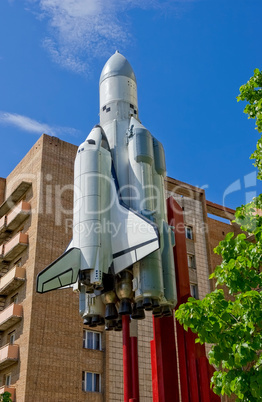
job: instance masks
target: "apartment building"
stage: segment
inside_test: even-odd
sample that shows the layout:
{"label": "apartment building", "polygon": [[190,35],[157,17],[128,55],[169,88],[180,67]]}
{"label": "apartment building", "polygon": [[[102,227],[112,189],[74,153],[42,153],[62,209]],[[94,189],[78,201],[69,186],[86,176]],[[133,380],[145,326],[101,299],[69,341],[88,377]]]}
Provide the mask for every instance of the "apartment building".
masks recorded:
{"label": "apartment building", "polygon": [[[44,134],[10,174],[7,178],[0,178],[0,334],[1,338],[0,353],[0,393],[7,391],[11,393],[13,401],[21,402],[68,401],[114,402],[123,400],[122,355],[122,333],[115,331],[104,331],[103,327],[91,328],[83,324],[78,312],[78,295],[70,289],[59,290],[41,295],[36,293],[36,275],[65,250],[72,236],[73,173],[76,146]],[[188,265],[192,295],[201,298],[208,292],[212,290],[213,284],[208,278],[218,261],[212,252],[213,247],[230,231],[237,230],[230,222],[234,216],[234,211],[206,201],[204,190],[168,177],[166,183],[167,198],[172,195],[183,209],[188,257]],[[138,347],[140,390],[141,401],[146,402],[152,401],[150,342],[153,337],[151,313],[147,313],[145,320],[135,322],[131,329],[138,337]],[[228,223],[219,221],[220,217],[227,219]]]}

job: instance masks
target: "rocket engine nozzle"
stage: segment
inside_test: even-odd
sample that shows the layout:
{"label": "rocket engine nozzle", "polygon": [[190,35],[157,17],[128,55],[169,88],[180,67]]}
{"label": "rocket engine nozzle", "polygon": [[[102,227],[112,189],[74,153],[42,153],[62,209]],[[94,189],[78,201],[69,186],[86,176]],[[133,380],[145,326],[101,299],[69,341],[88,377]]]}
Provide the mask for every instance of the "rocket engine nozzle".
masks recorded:
{"label": "rocket engine nozzle", "polygon": [[118,297],[120,301],[119,311],[119,315],[131,315],[132,313],[132,306],[131,301],[133,296],[132,285],[132,281],[133,277],[131,273],[127,270],[125,270],[121,272],[117,278],[116,283],[116,292]]}

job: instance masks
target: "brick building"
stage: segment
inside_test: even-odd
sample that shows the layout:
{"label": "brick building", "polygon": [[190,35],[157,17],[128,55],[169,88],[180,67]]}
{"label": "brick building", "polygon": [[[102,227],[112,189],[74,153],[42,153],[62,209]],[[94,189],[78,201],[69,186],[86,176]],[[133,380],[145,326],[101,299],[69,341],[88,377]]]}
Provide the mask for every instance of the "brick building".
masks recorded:
{"label": "brick building", "polygon": [[[72,231],[73,177],[73,164],[77,147],[44,134],[6,179],[0,178],[0,329],[1,333],[0,364],[0,392],[9,391],[16,402],[35,402],[54,401],[58,402],[81,401],[97,402],[101,401],[114,402],[123,400],[122,361],[122,333],[113,331],[105,332],[102,327],[91,328],[84,326],[78,312],[78,295],[70,289],[59,290],[42,295],[36,293],[36,275],[65,250],[71,238]],[[173,196],[183,209],[186,232],[187,252],[192,295],[201,298],[212,289],[213,285],[208,278],[218,261],[212,250],[226,233],[235,229],[231,222],[234,211],[206,201],[204,190],[167,177],[166,184],[167,196]],[[151,313],[147,313],[145,320],[135,322],[131,329],[138,334],[140,393],[141,402],[152,402],[150,347],[150,341],[153,337]],[[216,217],[228,219],[228,223],[218,221]]]}

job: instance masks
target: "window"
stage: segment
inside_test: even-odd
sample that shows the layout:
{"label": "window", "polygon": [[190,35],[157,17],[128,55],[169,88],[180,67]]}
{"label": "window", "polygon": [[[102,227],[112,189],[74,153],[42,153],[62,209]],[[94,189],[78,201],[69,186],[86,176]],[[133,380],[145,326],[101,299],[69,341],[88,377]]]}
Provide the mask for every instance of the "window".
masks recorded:
{"label": "window", "polygon": [[196,299],[198,299],[199,298],[198,293],[198,288],[197,284],[190,284],[190,288],[191,296],[195,298]]}
{"label": "window", "polygon": [[101,350],[101,333],[87,330],[83,330],[83,348],[85,348],[97,350]]}
{"label": "window", "polygon": [[185,226],[185,235],[187,239],[193,240],[193,230],[191,226]]}
{"label": "window", "polygon": [[15,331],[11,332],[9,335],[8,333],[9,338],[9,342],[12,346],[14,344],[15,338]]}
{"label": "window", "polygon": [[189,254],[187,255],[188,263],[188,267],[191,268],[196,268],[195,260],[195,256],[193,254]]}
{"label": "window", "polygon": [[101,375],[96,373],[87,372],[83,371],[82,374],[82,390],[86,392],[101,392]]}
{"label": "window", "polygon": [[5,377],[5,386],[8,387],[11,385],[11,374],[7,374]]}

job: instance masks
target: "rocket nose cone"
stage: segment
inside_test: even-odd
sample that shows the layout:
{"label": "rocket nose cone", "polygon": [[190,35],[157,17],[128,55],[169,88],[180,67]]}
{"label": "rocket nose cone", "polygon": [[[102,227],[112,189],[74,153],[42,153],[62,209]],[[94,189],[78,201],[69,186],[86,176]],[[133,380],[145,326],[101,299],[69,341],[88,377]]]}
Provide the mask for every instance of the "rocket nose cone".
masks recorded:
{"label": "rocket nose cone", "polygon": [[133,70],[130,64],[124,56],[117,51],[116,52],[116,53],[110,57],[108,61],[106,63],[102,71],[100,78],[100,84],[107,78],[118,75],[127,77],[134,80],[136,83],[136,78]]}

